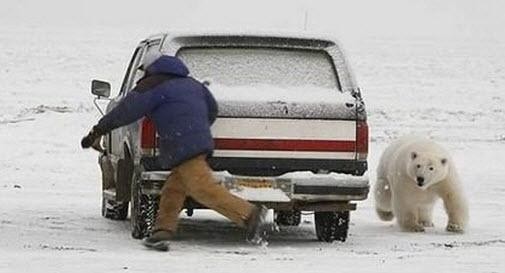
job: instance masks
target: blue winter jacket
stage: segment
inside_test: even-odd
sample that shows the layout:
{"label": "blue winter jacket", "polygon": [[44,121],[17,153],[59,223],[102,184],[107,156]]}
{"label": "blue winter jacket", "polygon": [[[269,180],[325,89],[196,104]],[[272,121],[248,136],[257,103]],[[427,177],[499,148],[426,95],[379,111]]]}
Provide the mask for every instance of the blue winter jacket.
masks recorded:
{"label": "blue winter jacket", "polygon": [[100,131],[105,133],[117,128],[131,123],[145,116],[151,118],[155,124],[159,135],[160,157],[160,162],[163,168],[171,168],[199,154],[210,154],[213,150],[213,140],[211,135],[210,128],[216,117],[217,111],[217,103],[207,88],[195,79],[188,77],[189,71],[182,61],[176,57],[162,56],[147,68],[147,74],[152,76],[159,75],[168,75],[171,80],[165,80],[143,92],[137,90],[140,83],[111,111],[100,120],[96,127]]}

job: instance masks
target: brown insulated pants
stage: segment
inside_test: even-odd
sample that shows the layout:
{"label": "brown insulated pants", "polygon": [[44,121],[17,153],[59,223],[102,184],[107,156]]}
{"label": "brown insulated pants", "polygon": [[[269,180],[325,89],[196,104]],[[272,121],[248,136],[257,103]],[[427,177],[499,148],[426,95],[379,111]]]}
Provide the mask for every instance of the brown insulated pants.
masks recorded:
{"label": "brown insulated pants", "polygon": [[245,227],[245,222],[253,210],[254,205],[232,194],[225,188],[217,183],[213,177],[211,168],[207,164],[205,155],[200,155],[184,162],[173,169],[162,189],[158,214],[156,221],[155,230],[166,230],[174,232],[177,230],[178,218],[187,196],[191,197],[196,201],[203,205],[220,213],[241,227]]}

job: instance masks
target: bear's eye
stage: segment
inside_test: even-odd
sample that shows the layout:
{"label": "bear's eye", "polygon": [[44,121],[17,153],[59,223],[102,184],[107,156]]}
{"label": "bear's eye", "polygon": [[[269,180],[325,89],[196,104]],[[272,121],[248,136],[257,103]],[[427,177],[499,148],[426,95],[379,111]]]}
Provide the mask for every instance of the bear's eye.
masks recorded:
{"label": "bear's eye", "polygon": [[432,167],[430,167],[429,170],[432,171],[435,169]]}
{"label": "bear's eye", "polygon": [[416,167],[419,168],[422,166],[419,164],[417,164]]}

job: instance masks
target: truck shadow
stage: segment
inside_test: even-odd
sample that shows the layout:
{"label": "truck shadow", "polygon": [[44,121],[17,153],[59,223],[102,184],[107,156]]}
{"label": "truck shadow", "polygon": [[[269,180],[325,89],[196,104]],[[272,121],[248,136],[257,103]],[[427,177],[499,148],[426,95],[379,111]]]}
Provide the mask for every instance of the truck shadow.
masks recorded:
{"label": "truck shadow", "polygon": [[[245,231],[236,225],[224,219],[180,219],[179,228],[175,241],[190,241],[193,243],[204,245],[210,244],[220,246],[232,246],[243,245],[244,247],[249,245],[245,240]],[[273,225],[269,228],[268,235],[269,246],[292,246],[300,244],[315,243],[320,243],[316,237],[313,226],[302,223],[299,227],[281,227],[273,231]]]}

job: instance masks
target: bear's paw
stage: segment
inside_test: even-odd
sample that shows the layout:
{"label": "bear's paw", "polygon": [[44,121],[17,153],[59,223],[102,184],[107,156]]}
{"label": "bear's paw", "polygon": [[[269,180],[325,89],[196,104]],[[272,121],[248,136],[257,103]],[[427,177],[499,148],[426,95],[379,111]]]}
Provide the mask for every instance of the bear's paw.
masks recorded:
{"label": "bear's paw", "polygon": [[446,228],[447,231],[450,232],[459,233],[463,233],[464,231],[464,229],[462,225],[455,223],[449,223]]}
{"label": "bear's paw", "polygon": [[424,227],[434,227],[434,223],[430,221],[420,221],[419,224]]}

